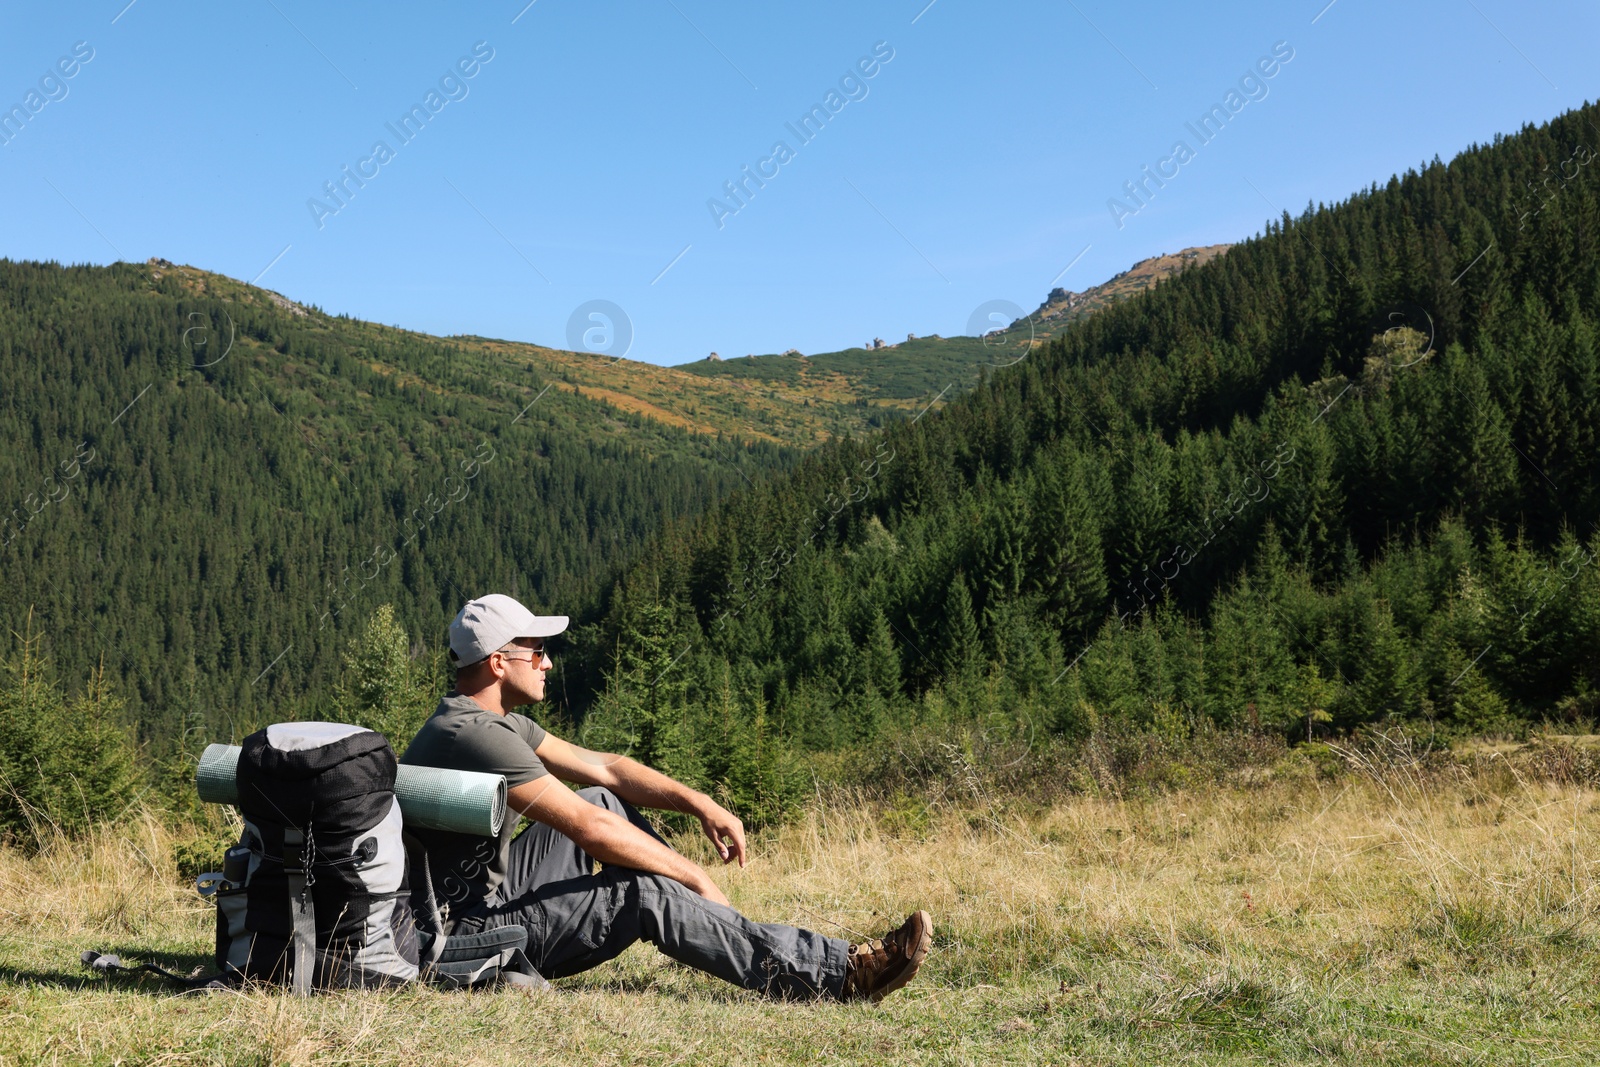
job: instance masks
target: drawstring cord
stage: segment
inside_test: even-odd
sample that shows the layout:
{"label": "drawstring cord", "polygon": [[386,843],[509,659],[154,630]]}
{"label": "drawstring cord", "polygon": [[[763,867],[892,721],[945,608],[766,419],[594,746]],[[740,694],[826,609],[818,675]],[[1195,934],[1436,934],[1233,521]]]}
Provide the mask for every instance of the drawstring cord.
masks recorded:
{"label": "drawstring cord", "polygon": [[316,851],[312,826],[308,823],[304,833],[304,839],[301,858],[301,865],[304,872],[304,881],[301,892],[302,903],[306,898],[315,882],[314,868],[316,859]]}

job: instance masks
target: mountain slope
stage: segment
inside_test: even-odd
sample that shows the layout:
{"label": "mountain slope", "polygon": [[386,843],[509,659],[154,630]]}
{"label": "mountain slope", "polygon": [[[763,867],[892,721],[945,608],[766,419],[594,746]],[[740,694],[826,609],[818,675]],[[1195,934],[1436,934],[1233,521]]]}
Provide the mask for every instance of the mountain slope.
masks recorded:
{"label": "mountain slope", "polygon": [[783,354],[704,359],[670,368],[513,342],[469,336],[451,338],[451,343],[534,363],[558,377],[557,388],[575,389],[667,424],[705,433],[734,433],[803,448],[877,428],[899,418],[915,416],[936,399],[944,403],[977,385],[984,373],[1014,363],[1077,318],[1135,294],[1186,267],[1205,262],[1228,249],[1222,245],[1148,259],[1079,295],[1056,289],[1038,311],[986,336],[917,337],[894,343],[808,355],[792,350]]}
{"label": "mountain slope", "polygon": [[0,261],[0,483],[8,491],[0,526],[0,609],[12,630],[43,629],[58,667],[74,685],[100,663],[154,736],[169,736],[187,714],[216,727],[324,707],[348,633],[381,603],[392,602],[405,626],[435,647],[460,601],[487,588],[510,590],[550,610],[591,589],[663,525],[697,513],[735,486],[792,464],[794,452],[767,441],[693,433],[561,387],[546,363],[322,313],[230,279],[160,262],[97,268]]}
{"label": "mountain slope", "polygon": [[[101,660],[153,737],[169,736],[183,713],[250,721],[266,708],[315,710],[336,675],[345,634],[379,603],[392,602],[411,633],[436,635],[466,592],[488,582],[549,606],[585,598],[665,523],[695,515],[735,486],[794,463],[797,450],[914,414],[928,404],[916,375],[945,366],[908,346],[878,353],[868,377],[847,354],[804,361],[791,377],[716,376],[478,337],[439,338],[328,314],[235,279],[163,260],[98,269],[0,261],[0,439],[17,443],[0,458],[0,479],[13,490],[0,526],[0,611],[17,621],[33,608],[58,663],[74,682]],[[938,347],[944,354],[983,346],[969,337]]]}
{"label": "mountain slope", "polygon": [[1015,363],[1080,318],[1147,289],[1185,269],[1211,261],[1232,246],[1220,244],[1144,259],[1106,282],[1078,293],[1056,288],[1036,311],[984,336],[918,337],[880,347],[863,347],[806,356],[795,353],[718,360],[704,359],[675,368],[715,381],[759,382],[773,389],[795,389],[805,393],[840,394],[886,408],[919,411],[936,395],[949,399],[977,385],[985,371],[993,371]]}
{"label": "mountain slope", "polygon": [[451,337],[450,342],[463,348],[535,366],[554,381],[555,388],[601,400],[622,410],[694,433],[733,436],[803,449],[849,434],[859,434],[902,414],[916,414],[912,404],[866,395],[842,374],[765,379],[703,376],[683,369],[471,336]]}
{"label": "mountain slope", "polygon": [[1026,333],[1036,341],[1044,341],[1059,334],[1072,322],[1120,300],[1127,299],[1151,288],[1184,270],[1203,265],[1225,253],[1232,245],[1219,244],[1182,249],[1176,253],[1159,255],[1142,260],[1106,282],[1080,293],[1060,288],[1053,289],[1039,308],[1024,319],[1011,324],[1005,335]]}
{"label": "mountain slope", "polygon": [[[733,497],[660,541],[592,614],[590,678],[597,724],[634,738],[642,683],[657,695],[672,676],[686,730],[718,730],[702,709],[736,706],[798,743],[817,748],[868,741],[893,728],[974,723],[985,730],[1084,731],[1110,720],[1181,733],[1208,723],[1299,731],[1416,717],[1449,729],[1504,729],[1549,715],[1594,715],[1600,702],[1600,343],[1600,187],[1586,168],[1600,107],[1590,107],[1371,187],[1340,204],[1281,219],[1226,254],[1068,325],[1054,340],[929,417],[809,454],[792,475]],[[1541,188],[1533,205],[1513,191]]]}

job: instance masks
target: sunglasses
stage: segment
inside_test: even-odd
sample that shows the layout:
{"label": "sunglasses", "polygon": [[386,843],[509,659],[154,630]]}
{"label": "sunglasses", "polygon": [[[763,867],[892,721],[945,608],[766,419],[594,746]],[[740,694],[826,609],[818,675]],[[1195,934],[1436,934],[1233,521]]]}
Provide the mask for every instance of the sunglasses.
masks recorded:
{"label": "sunglasses", "polygon": [[511,655],[504,651],[499,651],[495,654],[501,655],[505,660],[516,660],[520,661],[525,659],[531,662],[549,662],[549,650],[543,646],[537,649],[525,650],[532,654],[527,657]]}

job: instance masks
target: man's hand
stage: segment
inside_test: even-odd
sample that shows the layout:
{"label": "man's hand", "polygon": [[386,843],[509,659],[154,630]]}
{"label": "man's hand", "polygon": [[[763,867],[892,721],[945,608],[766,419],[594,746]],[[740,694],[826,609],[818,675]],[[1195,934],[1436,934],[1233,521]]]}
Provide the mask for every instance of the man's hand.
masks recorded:
{"label": "man's hand", "polygon": [[742,821],[707,796],[697,813],[705,833],[712,842],[724,864],[736,858],[741,869],[746,863],[746,845]]}
{"label": "man's hand", "polygon": [[[536,750],[536,754],[553,774],[568,781],[609,788],[623,799],[638,806],[695,814],[725,864],[737,860],[742,868],[748,858],[742,821],[707,796],[684,785],[625,756],[588,751],[548,733]],[[717,898],[697,886],[690,886],[713,900]]]}
{"label": "man's hand", "polygon": [[[510,808],[565,835],[591,856],[605,864],[665,875],[712,902],[732,906],[704,869],[618,815],[602,807],[588,803],[553,777],[548,775],[508,790]],[[742,831],[737,819],[722,812],[739,832],[739,847],[743,848]]]}

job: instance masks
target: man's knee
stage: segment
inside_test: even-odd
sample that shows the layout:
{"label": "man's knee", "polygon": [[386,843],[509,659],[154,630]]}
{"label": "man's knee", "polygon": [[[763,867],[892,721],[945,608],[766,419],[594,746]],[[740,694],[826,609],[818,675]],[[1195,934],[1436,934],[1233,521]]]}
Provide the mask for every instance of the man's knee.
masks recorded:
{"label": "man's knee", "polygon": [[577,795],[586,802],[618,814],[626,814],[626,803],[608,788],[600,786],[591,786],[578,790]]}
{"label": "man's knee", "polygon": [[638,810],[606,787],[592,786],[579,790],[577,795],[587,802],[621,816],[637,828],[659,841],[665,843],[661,836]]}

